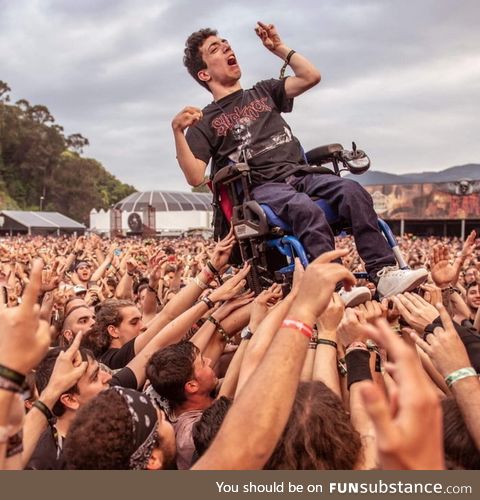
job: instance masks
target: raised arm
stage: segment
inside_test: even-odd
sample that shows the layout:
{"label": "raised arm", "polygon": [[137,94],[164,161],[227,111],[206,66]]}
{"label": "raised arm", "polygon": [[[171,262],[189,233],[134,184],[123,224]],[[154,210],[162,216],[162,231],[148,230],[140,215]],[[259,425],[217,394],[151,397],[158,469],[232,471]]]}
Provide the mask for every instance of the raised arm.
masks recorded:
{"label": "raised arm", "polygon": [[183,172],[188,183],[192,186],[196,186],[202,183],[204,179],[207,164],[201,160],[195,158],[185,138],[185,131],[188,127],[193,126],[202,118],[202,111],[198,108],[188,106],[175,116],[172,122],[172,126],[175,143],[177,160]]}
{"label": "raised arm", "polygon": [[276,335],[262,363],[249,379],[235,401],[210,448],[192,468],[197,469],[257,469],[263,467],[270,456],[287,422],[295,396],[304,359],[315,320],[327,306],[336,283],[344,279],[351,285],[355,281],[353,275],[339,264],[329,264],[325,262],[346,255],[344,250],[325,253],[308,266],[297,296],[288,314],[289,321],[284,323]]}
{"label": "raised arm", "polygon": [[296,97],[320,82],[321,76],[317,68],[307,59],[299,53],[294,51],[282,41],[274,25],[258,22],[255,30],[265,47],[273,53],[288,63],[294,72],[294,76],[286,79],[285,86],[286,95],[290,98]]}

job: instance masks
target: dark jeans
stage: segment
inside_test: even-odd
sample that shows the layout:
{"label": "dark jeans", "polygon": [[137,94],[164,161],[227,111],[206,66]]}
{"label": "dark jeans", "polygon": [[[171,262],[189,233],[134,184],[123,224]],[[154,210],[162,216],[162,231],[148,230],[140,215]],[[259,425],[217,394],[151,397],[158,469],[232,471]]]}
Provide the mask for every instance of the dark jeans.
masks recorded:
{"label": "dark jeans", "polygon": [[322,209],[311,200],[310,196],[315,196],[323,199],[332,207],[347,226],[351,227],[359,255],[365,263],[366,270],[373,278],[379,270],[386,266],[395,265],[396,261],[392,251],[378,227],[376,214],[374,210],[371,196],[357,182],[327,174],[303,174],[288,181],[290,182],[270,182],[253,187],[252,192],[253,198],[260,203],[268,204],[276,214],[291,226],[294,234],[298,237],[313,259],[323,253],[334,249],[334,236]]}

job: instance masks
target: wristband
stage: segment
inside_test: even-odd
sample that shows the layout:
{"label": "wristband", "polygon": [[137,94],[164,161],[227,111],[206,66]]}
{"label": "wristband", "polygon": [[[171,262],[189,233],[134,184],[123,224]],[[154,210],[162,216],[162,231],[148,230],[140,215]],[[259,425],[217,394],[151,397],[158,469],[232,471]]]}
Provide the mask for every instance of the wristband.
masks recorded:
{"label": "wristband", "polygon": [[352,351],[357,350],[361,350],[368,351],[368,347],[367,346],[364,342],[358,341],[354,341],[346,347],[346,354],[347,354]]}
{"label": "wristband", "polygon": [[346,376],[348,372],[347,367],[345,360],[345,358],[339,358],[337,362],[337,367],[339,372],[342,377],[344,377]]}
{"label": "wristband", "polygon": [[4,378],[20,387],[24,384],[26,376],[16,371],[6,367],[4,365],[0,365],[0,377]]}
{"label": "wristband", "polygon": [[313,338],[309,343],[308,347],[309,349],[316,350],[317,346],[317,340],[316,342]]}
{"label": "wristband", "polygon": [[218,320],[212,316],[211,315],[206,319],[215,325],[216,329],[218,332],[222,337],[225,342],[229,342],[230,338],[227,334]]}
{"label": "wristband", "polygon": [[192,278],[192,280],[201,290],[205,290],[209,288],[209,285],[208,285],[204,282],[197,276],[198,277]]}
{"label": "wristband", "polygon": [[348,352],[345,357],[347,368],[347,388],[349,389],[351,385],[357,382],[365,380],[372,380],[369,361],[370,359],[370,353],[367,349],[355,348]]}
{"label": "wristband", "polygon": [[464,367],[466,368],[461,368],[451,373],[445,378],[445,382],[450,389],[454,383],[460,380],[465,378],[474,376],[478,376],[478,375],[473,367]]}
{"label": "wristband", "polygon": [[281,328],[289,328],[294,329],[298,331],[310,340],[313,336],[313,328],[308,325],[300,321],[295,320],[287,318],[288,319],[284,319],[281,325]]}
{"label": "wristband", "polygon": [[136,273],[127,271],[127,275],[131,277],[134,277],[134,274]]}
{"label": "wristband", "polygon": [[15,393],[23,393],[23,391],[22,387],[8,379],[2,376],[0,376],[0,389]]}
{"label": "wristband", "polygon": [[219,284],[223,284],[223,281],[218,271],[209,260],[206,263],[207,266],[213,274],[219,283]]}
{"label": "wristband", "polygon": [[337,349],[337,343],[334,341],[328,339],[318,338],[317,337],[316,343],[318,344],[327,345],[332,347],[335,349]]}
{"label": "wristband", "polygon": [[155,294],[157,294],[157,290],[154,288],[149,284],[147,286],[147,290]]}
{"label": "wristband", "polygon": [[210,310],[211,309],[212,309],[215,305],[213,301],[208,297],[206,296],[201,299],[201,302],[204,302]]}
{"label": "wristband", "polygon": [[296,51],[292,49],[287,55],[284,61],[284,63],[281,69],[280,74],[280,79],[283,79],[284,77],[285,71],[290,62],[291,57],[296,53]]}
{"label": "wristband", "polygon": [[57,419],[53,414],[49,408],[48,408],[42,401],[38,400],[34,402],[32,406],[38,409],[45,417],[46,418],[49,425],[52,426],[56,423]]}

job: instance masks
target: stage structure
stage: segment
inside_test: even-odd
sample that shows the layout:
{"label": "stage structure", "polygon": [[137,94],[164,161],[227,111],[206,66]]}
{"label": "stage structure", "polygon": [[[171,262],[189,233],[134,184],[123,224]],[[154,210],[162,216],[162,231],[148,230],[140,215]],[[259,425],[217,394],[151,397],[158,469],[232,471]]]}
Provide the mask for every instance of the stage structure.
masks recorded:
{"label": "stage structure", "polygon": [[90,230],[110,236],[119,235],[164,236],[178,236],[190,230],[210,230],[212,220],[212,195],[207,193],[178,192],[166,191],[148,191],[133,193],[113,206],[108,210],[99,210],[93,209],[90,213]]}

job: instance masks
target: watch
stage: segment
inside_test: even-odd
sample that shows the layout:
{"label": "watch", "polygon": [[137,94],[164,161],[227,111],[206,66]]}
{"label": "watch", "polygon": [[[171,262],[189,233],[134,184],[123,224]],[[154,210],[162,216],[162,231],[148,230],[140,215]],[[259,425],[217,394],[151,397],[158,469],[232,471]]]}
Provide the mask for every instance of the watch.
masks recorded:
{"label": "watch", "polygon": [[249,327],[248,326],[244,328],[241,333],[241,339],[244,340],[250,340],[253,335],[253,333]]}

